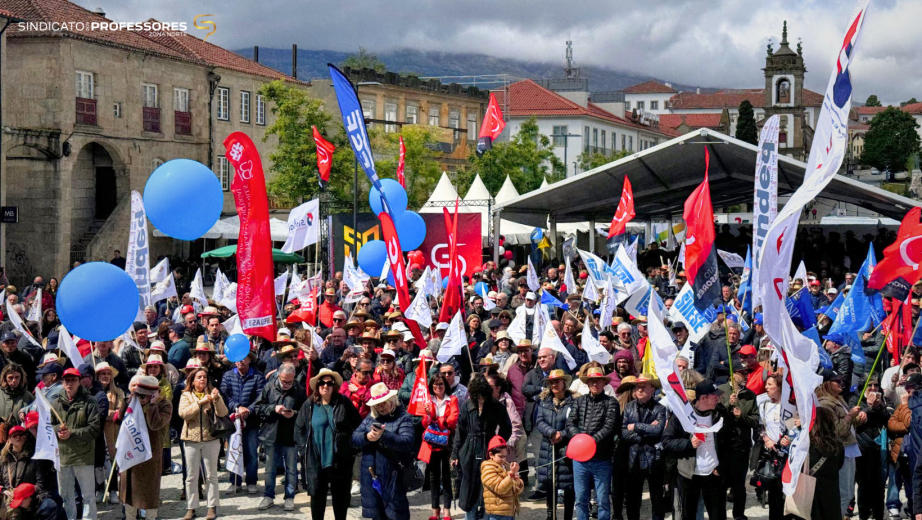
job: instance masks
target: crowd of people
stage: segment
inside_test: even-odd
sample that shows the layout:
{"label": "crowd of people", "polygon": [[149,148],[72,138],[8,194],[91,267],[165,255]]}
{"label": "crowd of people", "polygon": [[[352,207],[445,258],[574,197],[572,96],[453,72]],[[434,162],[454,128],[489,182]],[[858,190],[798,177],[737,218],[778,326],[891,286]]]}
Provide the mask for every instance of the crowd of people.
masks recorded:
{"label": "crowd of people", "polygon": [[[26,334],[4,313],[0,334],[0,484],[4,490],[2,515],[9,518],[95,519],[97,503],[123,504],[126,518],[157,519],[162,477],[174,468],[171,448],[178,444],[187,519],[219,517],[221,496],[252,495],[258,510],[293,510],[297,492],[309,494],[312,519],[323,519],[329,497],[335,520],[357,506],[365,518],[405,520],[411,517],[408,493],[420,489],[431,498],[430,520],[451,520],[453,506],[460,507],[467,520],[516,518],[525,500],[545,503],[548,519],[639,520],[646,488],[653,518],[746,519],[747,490],[753,488],[771,520],[780,520],[795,508],[815,519],[830,520],[857,515],[862,520],[922,516],[922,466],[917,466],[922,438],[922,373],[918,350],[911,345],[895,360],[884,351],[878,371],[854,361],[849,343],[829,331],[829,305],[839,292],[850,290],[854,274],[818,270],[792,284],[791,291],[808,291],[833,369],[823,369],[805,472],[816,478],[816,494],[797,505],[782,493],[781,475],[791,444],[803,427],[787,394],[776,347],[765,334],[761,313],[744,313],[732,275],[726,277],[709,332],[697,342],[690,341],[687,323],[665,319],[679,353],[675,363],[700,428],[724,422],[716,433],[691,434],[673,417],[654,369],[646,319],[618,307],[611,323],[599,323],[598,304],[583,293],[594,280],[575,257],[571,262],[576,286],[564,283],[565,262],[538,261],[539,291],[530,290],[525,270],[488,262],[464,281],[464,319],[467,341],[460,354],[439,362],[439,350],[449,324],[437,319],[441,298],[431,298],[433,321],[419,345],[396,301],[394,288],[373,278],[359,301],[345,303],[350,290],[339,272],[322,284],[313,324],[292,319],[305,301],[280,302],[279,328],[273,341],[252,336],[250,354],[235,363],[225,357],[226,322],[233,312],[215,302],[198,303],[187,294],[149,307],[126,335],[102,342],[77,341],[82,359],[67,359],[54,309],[54,287],[38,278],[26,288],[4,287],[10,310],[20,315]],[[119,428],[134,398],[139,399],[155,457],[126,471],[112,470]],[[669,254],[652,246],[639,254],[638,263],[668,309],[686,281],[683,271],[673,272]],[[33,457],[40,441],[38,397],[48,400],[60,452],[60,463]],[[538,312],[545,312],[574,365],[558,350],[533,343]],[[236,420],[241,423],[242,477],[223,470]],[[566,456],[572,439],[585,434],[593,439],[595,450],[586,461]],[[581,341],[588,332],[611,354],[608,364],[591,360]],[[884,343],[880,330],[867,330],[861,343],[866,359],[873,360]],[[42,287],[43,304],[41,321],[29,321],[24,310]],[[428,400],[415,403],[418,374],[425,374]],[[525,320],[526,337],[514,339],[508,330],[514,320]],[[566,309],[538,304],[543,292],[569,304]],[[913,287],[913,321],[918,318],[922,284]],[[412,296],[423,269],[410,266]],[[481,281],[490,288],[486,298],[472,289]]]}

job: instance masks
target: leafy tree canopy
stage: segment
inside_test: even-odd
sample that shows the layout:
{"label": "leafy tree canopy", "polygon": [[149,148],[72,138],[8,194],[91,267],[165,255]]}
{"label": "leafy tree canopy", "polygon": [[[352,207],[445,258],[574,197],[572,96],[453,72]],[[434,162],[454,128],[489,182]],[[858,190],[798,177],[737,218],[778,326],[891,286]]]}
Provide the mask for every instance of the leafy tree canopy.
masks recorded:
{"label": "leafy tree canopy", "polygon": [[920,152],[920,138],[917,130],[919,126],[911,115],[895,107],[890,107],[875,116],[870,123],[870,128],[865,136],[864,146],[860,159],[861,164],[883,169],[888,168],[894,172],[904,170],[910,158],[914,156]]}

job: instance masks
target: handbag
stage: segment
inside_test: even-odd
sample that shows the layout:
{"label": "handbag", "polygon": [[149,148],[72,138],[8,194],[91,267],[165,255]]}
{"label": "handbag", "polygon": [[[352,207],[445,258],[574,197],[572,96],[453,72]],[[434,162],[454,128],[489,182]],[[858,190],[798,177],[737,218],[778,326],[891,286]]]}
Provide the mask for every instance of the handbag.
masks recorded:
{"label": "handbag", "polygon": [[433,422],[426,429],[423,436],[423,440],[429,444],[432,448],[436,448],[438,449],[447,447],[450,433],[447,429],[444,430],[439,428],[437,424]]}
{"label": "handbag", "polygon": [[424,474],[417,464],[412,461],[408,463],[403,462],[393,454],[389,448],[377,447],[378,451],[397,466],[407,492],[411,492],[421,488],[424,480]]}
{"label": "handbag", "polygon": [[213,439],[221,439],[228,437],[236,431],[236,425],[227,417],[217,417],[213,405],[211,408],[212,424],[210,425],[209,432]]}
{"label": "handbag", "polygon": [[[817,472],[826,460],[826,457],[822,457],[808,472],[803,472],[799,477],[794,493],[785,498],[784,515],[795,515],[804,519],[811,519],[812,511],[813,498],[816,485],[816,478],[812,475]],[[809,463],[809,454],[806,460],[805,468]]]}

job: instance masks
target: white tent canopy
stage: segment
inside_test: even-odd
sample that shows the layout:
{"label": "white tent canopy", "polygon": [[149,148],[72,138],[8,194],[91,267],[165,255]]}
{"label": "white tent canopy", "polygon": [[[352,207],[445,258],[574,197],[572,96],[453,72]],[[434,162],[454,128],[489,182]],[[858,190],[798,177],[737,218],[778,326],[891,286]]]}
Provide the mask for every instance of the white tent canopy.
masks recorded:
{"label": "white tent canopy", "polygon": [[489,225],[490,225],[488,200],[492,203],[493,199],[478,173],[464,198],[464,202],[470,204],[466,207],[469,213],[481,213],[481,237],[489,237]]}
{"label": "white tent canopy", "polygon": [[[442,208],[449,202],[454,202],[459,199],[458,193],[452,184],[446,172],[443,171],[441,178],[427,201],[417,213],[442,213]],[[459,205],[459,213],[466,213],[470,212],[467,206]]]}
{"label": "white tent canopy", "polygon": [[[208,232],[204,234],[199,238],[237,240],[240,232],[240,225],[239,216],[234,215],[217,221]],[[271,240],[274,242],[283,242],[287,240],[288,230],[287,222],[274,218],[270,218],[270,228]],[[158,237],[165,237],[165,234],[154,227],[153,236]]]}

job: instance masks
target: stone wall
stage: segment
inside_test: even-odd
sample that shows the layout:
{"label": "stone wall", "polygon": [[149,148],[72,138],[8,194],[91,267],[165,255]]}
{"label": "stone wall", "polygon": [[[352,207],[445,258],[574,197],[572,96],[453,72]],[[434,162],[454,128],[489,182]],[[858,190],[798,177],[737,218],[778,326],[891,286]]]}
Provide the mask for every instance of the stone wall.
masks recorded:
{"label": "stone wall", "polygon": [[[129,194],[122,197],[110,217],[89,243],[86,254],[87,261],[103,261],[107,262],[113,258],[115,249],[121,251],[122,256],[126,256],[129,238],[131,198]],[[153,237],[154,225],[148,220],[148,231],[150,266],[154,265],[160,257],[173,255],[172,239],[164,237]]]}

